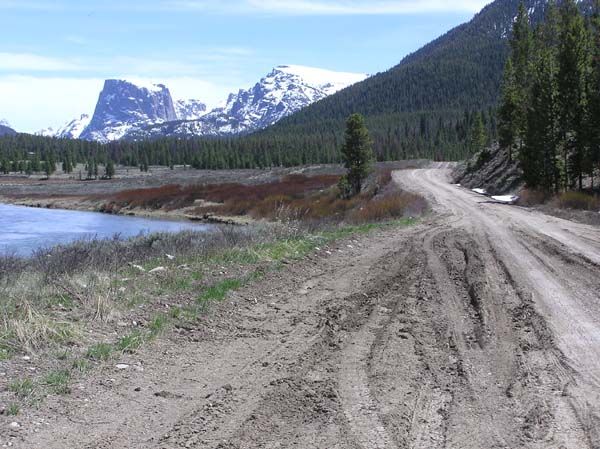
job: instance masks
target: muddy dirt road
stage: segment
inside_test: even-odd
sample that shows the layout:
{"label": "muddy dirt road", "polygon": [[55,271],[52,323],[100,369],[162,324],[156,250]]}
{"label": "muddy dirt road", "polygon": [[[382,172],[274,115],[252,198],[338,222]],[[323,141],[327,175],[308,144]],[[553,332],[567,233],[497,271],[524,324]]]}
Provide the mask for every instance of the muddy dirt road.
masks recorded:
{"label": "muddy dirt road", "polygon": [[396,182],[429,196],[436,213],[418,226],[408,229],[390,229],[346,242],[269,276],[265,281],[240,291],[220,307],[203,327],[185,329],[122,361],[131,364],[131,370],[117,371],[111,367],[76,386],[72,396],[50,399],[49,408],[28,414],[11,441],[16,448],[334,448],[369,449],[501,448],[564,449],[600,448],[600,230],[508,206],[490,203],[486,199],[449,184],[447,166],[439,165],[431,169],[395,172]]}

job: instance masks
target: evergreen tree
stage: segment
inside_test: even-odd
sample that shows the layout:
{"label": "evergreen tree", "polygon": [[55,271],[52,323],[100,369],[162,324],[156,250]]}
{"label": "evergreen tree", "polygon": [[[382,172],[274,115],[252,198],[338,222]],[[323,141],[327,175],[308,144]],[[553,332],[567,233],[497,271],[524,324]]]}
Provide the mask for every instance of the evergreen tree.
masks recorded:
{"label": "evergreen tree", "polygon": [[477,153],[485,148],[488,139],[484,125],[482,116],[480,113],[476,113],[473,119],[473,122],[470,128],[468,137],[467,146],[470,153],[471,154]]}
{"label": "evergreen tree", "polygon": [[513,33],[510,42],[512,67],[514,80],[513,88],[515,89],[514,98],[516,101],[514,114],[516,115],[516,126],[515,130],[518,143],[520,147],[525,139],[527,112],[529,102],[530,82],[530,77],[531,69],[530,64],[533,46],[533,36],[529,16],[526,7],[521,1],[515,22],[513,26]]}
{"label": "evergreen tree", "polygon": [[500,147],[508,149],[509,153],[509,160],[512,161],[512,152],[518,137],[519,109],[520,105],[519,98],[519,90],[517,87],[516,80],[511,58],[509,58],[505,67],[504,78],[502,86],[502,97],[498,115],[499,123],[499,127],[498,134]]}
{"label": "evergreen tree", "polygon": [[557,69],[554,55],[550,49],[545,49],[540,52],[535,63],[532,75],[531,100],[527,120],[527,131],[525,143],[520,153],[520,160],[524,173],[524,180],[529,188],[540,188],[547,192],[557,191],[559,184],[557,165],[558,120],[556,106],[557,89],[556,80]]}
{"label": "evergreen tree", "polygon": [[588,165],[588,172],[590,176],[592,187],[594,187],[594,173],[596,169],[600,169],[600,0],[596,0],[594,13],[591,19],[591,33],[592,37],[591,42],[592,46],[591,57],[591,66],[590,81],[588,84],[588,134],[590,142],[589,151],[589,155],[587,159]]}
{"label": "evergreen tree", "polygon": [[347,120],[345,136],[345,141],[341,150],[342,157],[347,173],[344,178],[349,188],[349,192],[351,196],[359,194],[361,192],[364,179],[368,176],[373,159],[372,144],[363,116],[359,114],[353,114]]}
{"label": "evergreen tree", "polygon": [[106,163],[105,168],[105,172],[104,177],[107,179],[111,179],[114,177],[115,173],[115,169],[114,162],[110,158]]}
{"label": "evergreen tree", "polygon": [[582,189],[583,185],[584,164],[587,145],[586,121],[588,110],[586,91],[588,75],[590,71],[589,35],[587,31],[583,17],[580,13],[575,0],[565,0],[561,8],[561,31],[558,58],[558,92],[559,132],[563,149],[563,161],[567,171],[563,174],[565,187],[576,184]]}

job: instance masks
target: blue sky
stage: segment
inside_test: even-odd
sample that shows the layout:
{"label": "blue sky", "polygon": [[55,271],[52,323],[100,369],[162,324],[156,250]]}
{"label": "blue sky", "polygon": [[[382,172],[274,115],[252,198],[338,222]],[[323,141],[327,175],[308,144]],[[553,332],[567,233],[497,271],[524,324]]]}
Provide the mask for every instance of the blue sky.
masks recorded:
{"label": "blue sky", "polygon": [[488,2],[483,0],[204,0],[0,0],[0,119],[6,119],[19,131],[33,132],[49,126],[57,127],[82,113],[92,113],[104,78],[123,78],[166,83],[175,98],[196,98],[213,105],[225,99],[229,92],[250,86],[278,64],[298,64],[335,70],[373,74],[394,66],[406,55],[457,25],[469,19]]}

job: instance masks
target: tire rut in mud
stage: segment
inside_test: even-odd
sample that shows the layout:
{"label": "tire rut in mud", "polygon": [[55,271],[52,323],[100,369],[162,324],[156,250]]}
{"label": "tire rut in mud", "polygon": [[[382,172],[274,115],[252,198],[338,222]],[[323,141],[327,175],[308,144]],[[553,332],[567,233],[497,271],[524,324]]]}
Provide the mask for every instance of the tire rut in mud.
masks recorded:
{"label": "tire rut in mud", "polygon": [[587,439],[582,426],[567,400],[561,396],[565,378],[557,373],[556,365],[560,363],[560,354],[554,347],[542,320],[524,300],[484,237],[441,228],[425,238],[425,246],[434,284],[428,286],[440,303],[438,307],[447,316],[448,338],[456,344],[462,374],[452,384],[452,403],[443,411],[446,418],[446,447],[476,448],[487,447],[586,447],[579,444]]}

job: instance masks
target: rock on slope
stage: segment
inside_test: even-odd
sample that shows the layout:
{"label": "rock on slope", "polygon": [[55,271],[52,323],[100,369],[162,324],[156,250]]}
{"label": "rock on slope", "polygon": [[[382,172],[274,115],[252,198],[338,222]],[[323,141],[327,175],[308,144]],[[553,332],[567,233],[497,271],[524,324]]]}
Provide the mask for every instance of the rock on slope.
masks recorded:
{"label": "rock on slope", "polygon": [[485,189],[489,194],[493,195],[512,194],[517,193],[522,189],[524,185],[522,177],[522,173],[515,158],[510,162],[508,151],[499,149],[497,145],[477,154],[470,160],[463,163],[455,169],[453,174],[454,182],[459,183],[465,187],[472,189],[477,188]]}
{"label": "rock on slope", "polygon": [[84,139],[104,142],[121,139],[132,127],[147,124],[178,120],[169,90],[163,84],[141,86],[122,80],[106,80],[98,101],[94,114],[89,124],[83,132],[80,137]]}
{"label": "rock on slope", "polygon": [[207,105],[197,100],[190,99],[188,100],[179,100],[175,102],[175,109],[178,120],[195,120],[201,117],[206,114],[207,110]]}

